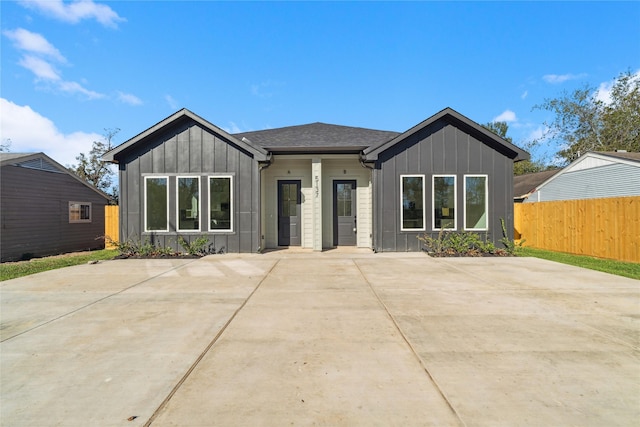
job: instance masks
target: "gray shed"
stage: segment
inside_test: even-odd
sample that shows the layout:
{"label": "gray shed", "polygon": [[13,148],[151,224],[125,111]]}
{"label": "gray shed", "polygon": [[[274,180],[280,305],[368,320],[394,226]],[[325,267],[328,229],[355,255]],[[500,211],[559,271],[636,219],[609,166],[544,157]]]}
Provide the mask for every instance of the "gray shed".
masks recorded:
{"label": "gray shed", "polygon": [[0,153],[0,192],[1,214],[0,253],[2,262],[11,261],[84,250],[103,249],[105,222],[104,207],[108,202],[108,196],[85,182],[43,153]]}

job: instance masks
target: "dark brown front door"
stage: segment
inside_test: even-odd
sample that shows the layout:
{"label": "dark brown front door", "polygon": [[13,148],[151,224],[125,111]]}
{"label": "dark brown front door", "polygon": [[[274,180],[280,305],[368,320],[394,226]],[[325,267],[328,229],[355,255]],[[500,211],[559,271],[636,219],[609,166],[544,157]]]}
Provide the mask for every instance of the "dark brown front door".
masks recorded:
{"label": "dark brown front door", "polygon": [[356,185],[356,180],[336,180],[333,184],[333,192],[334,246],[352,246],[356,245]]}
{"label": "dark brown front door", "polygon": [[282,180],[278,182],[278,246],[301,246],[301,198],[300,196],[301,180]]}

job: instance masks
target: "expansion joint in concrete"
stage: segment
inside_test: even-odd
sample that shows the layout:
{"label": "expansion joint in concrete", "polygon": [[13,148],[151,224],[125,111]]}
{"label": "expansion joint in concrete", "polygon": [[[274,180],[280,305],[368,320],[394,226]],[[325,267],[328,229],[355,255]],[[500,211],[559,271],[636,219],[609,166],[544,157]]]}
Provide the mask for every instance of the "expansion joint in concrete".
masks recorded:
{"label": "expansion joint in concrete", "polygon": [[252,291],[242,303],[234,312],[223,326],[208,344],[167,396],[144,425],[144,427],[149,427],[160,414],[167,405],[171,399],[207,354],[233,321],[241,310],[245,307],[248,302],[257,291],[273,270],[280,261],[280,259],[278,259],[258,283]]}
{"label": "expansion joint in concrete", "polygon": [[429,370],[423,360],[419,355],[410,341],[401,328],[394,317],[390,312],[387,306],[380,297],[373,286],[359,266],[356,259],[351,259],[360,274],[379,303],[384,309],[387,315],[394,325],[395,328],[401,336],[427,375],[430,381],[432,382],[447,405],[456,417],[462,426],[466,426],[460,415],[446,395],[443,390]]}

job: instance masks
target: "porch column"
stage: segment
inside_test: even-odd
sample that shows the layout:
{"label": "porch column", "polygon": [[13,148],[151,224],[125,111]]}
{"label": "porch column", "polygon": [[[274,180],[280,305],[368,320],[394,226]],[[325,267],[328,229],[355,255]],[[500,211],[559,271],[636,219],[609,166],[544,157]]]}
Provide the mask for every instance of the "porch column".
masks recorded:
{"label": "porch column", "polygon": [[322,162],[321,158],[312,158],[312,185],[313,191],[312,195],[313,201],[313,251],[322,251]]}

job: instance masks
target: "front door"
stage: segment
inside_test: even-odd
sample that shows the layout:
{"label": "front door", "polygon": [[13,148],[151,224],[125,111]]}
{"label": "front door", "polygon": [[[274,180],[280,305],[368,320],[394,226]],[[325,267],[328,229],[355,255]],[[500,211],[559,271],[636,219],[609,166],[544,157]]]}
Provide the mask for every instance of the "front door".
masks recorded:
{"label": "front door", "polygon": [[278,183],[278,246],[301,246],[301,199],[300,194],[301,184],[301,180],[280,180]]}
{"label": "front door", "polygon": [[357,228],[356,219],[356,180],[337,180],[333,182],[333,210],[334,246],[350,245],[352,246],[356,245],[356,232]]}

